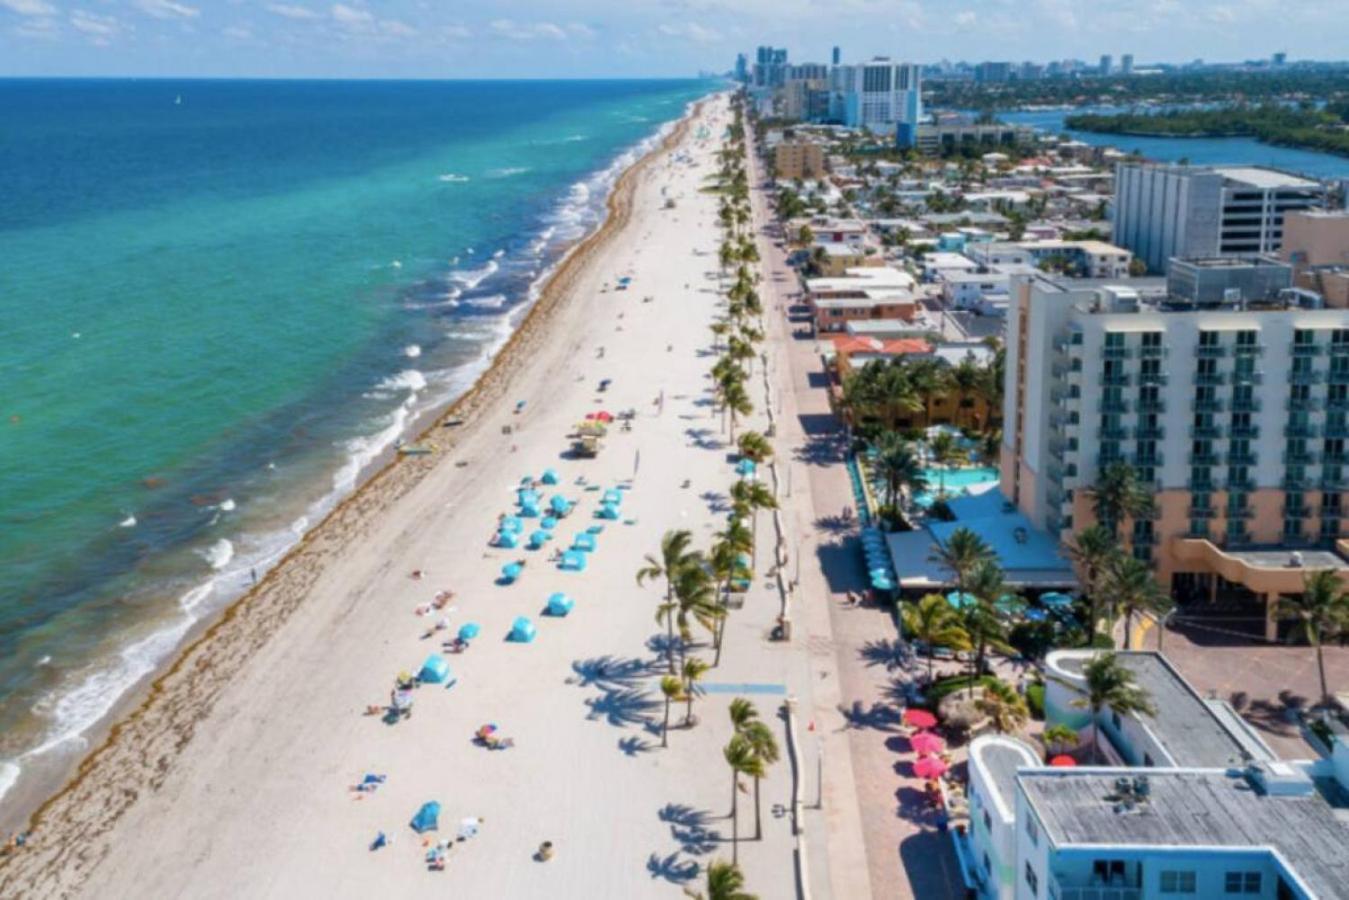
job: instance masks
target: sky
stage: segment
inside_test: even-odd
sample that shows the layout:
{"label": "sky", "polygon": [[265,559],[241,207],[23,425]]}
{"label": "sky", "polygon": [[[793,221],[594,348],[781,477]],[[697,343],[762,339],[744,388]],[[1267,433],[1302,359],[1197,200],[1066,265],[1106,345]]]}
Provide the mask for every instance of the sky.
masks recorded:
{"label": "sky", "polygon": [[908,61],[1093,59],[1102,54],[1133,53],[1139,65],[1150,61],[1239,60],[1285,51],[1291,60],[1341,58],[1349,54],[1343,39],[1343,0],[787,0],[289,0],[0,0],[0,76],[401,77],[432,78],[527,77],[676,77],[730,69],[736,53],[763,44],[788,47],[792,62],[827,61],[832,44],[842,47],[845,62],[883,55]]}

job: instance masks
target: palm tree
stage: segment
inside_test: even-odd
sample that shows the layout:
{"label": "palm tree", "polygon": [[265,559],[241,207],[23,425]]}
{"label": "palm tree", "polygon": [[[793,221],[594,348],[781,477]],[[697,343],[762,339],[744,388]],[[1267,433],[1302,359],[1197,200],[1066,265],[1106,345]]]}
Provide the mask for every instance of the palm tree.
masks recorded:
{"label": "palm tree", "polygon": [[[960,425],[960,414],[965,408],[965,403],[974,397],[978,393],[982,374],[981,368],[974,358],[972,354],[967,354],[950,372],[950,383],[956,394],[957,405],[956,422]],[[984,424],[976,417],[973,424],[975,428],[980,428]]]}
{"label": "palm tree", "polygon": [[1065,549],[1070,560],[1082,577],[1082,583],[1086,591],[1089,607],[1087,627],[1087,645],[1092,645],[1101,613],[1100,606],[1103,576],[1120,552],[1117,541],[1109,529],[1100,524],[1095,524],[1076,533]]}
{"label": "palm tree", "polygon": [[915,603],[902,604],[900,613],[904,631],[909,638],[920,640],[929,648],[928,659],[928,683],[932,684],[934,663],[932,649],[938,646],[945,646],[955,650],[969,649],[969,640],[960,624],[959,617],[944,597],[939,594],[928,594]]}
{"label": "palm tree", "polygon": [[936,542],[929,556],[929,560],[951,573],[954,586],[959,594],[966,594],[971,573],[982,563],[996,560],[996,554],[982,538],[965,526],[952,531],[945,543]]}
{"label": "palm tree", "polygon": [[1042,738],[1046,746],[1047,752],[1052,755],[1062,751],[1066,747],[1075,747],[1078,742],[1077,732],[1069,726],[1060,723],[1047,727],[1043,733]]}
{"label": "palm tree", "polygon": [[1119,523],[1126,518],[1140,518],[1151,514],[1154,508],[1154,500],[1150,491],[1138,481],[1136,471],[1133,466],[1125,462],[1113,462],[1103,468],[1091,490],[1094,516],[1111,532],[1112,536],[1117,535]]}
{"label": "palm tree", "polygon": [[723,411],[729,414],[730,432],[731,441],[735,441],[735,433],[738,417],[751,415],[754,408],[750,400],[748,392],[744,386],[743,382],[733,382],[722,387],[721,396]]}
{"label": "palm tree", "polygon": [[993,681],[984,687],[981,698],[976,701],[976,708],[989,718],[995,730],[1000,733],[1013,733],[1019,730],[1029,718],[1029,712],[1025,699],[1009,685],[1001,681]]}
{"label": "palm tree", "polygon": [[760,433],[753,431],[745,431],[738,440],[738,449],[741,457],[748,459],[756,464],[761,464],[773,455],[773,449],[770,442]]}
{"label": "palm tree", "polygon": [[1125,629],[1122,649],[1131,649],[1133,615],[1146,612],[1160,617],[1174,605],[1171,597],[1156,581],[1147,564],[1129,555],[1118,553],[1107,568],[1103,580],[1104,592],[1110,599],[1112,609],[1123,611],[1125,616]]}
{"label": "palm tree", "polygon": [[990,648],[1011,656],[1017,651],[1007,643],[1007,624],[998,613],[997,602],[1009,593],[1002,570],[996,562],[986,559],[978,563],[969,576],[968,593],[974,598],[965,597],[960,612],[962,626],[974,647],[975,652],[970,661],[968,690],[971,696],[977,676],[982,672],[986,655]]}
{"label": "palm tree", "polygon": [[1107,708],[1122,716],[1132,714],[1156,715],[1156,711],[1148,693],[1134,683],[1134,672],[1121,664],[1115,652],[1104,652],[1085,665],[1083,672],[1086,682],[1086,696],[1074,701],[1074,707],[1090,709],[1092,716],[1093,729],[1092,738],[1092,763],[1099,762],[1099,720],[1101,711]]}
{"label": "palm tree", "polygon": [[885,483],[886,491],[886,506],[896,509],[901,488],[907,488],[911,493],[925,490],[928,486],[921,461],[910,443],[903,440],[896,432],[882,432],[875,444],[876,454],[872,464]]}
{"label": "palm tree", "polygon": [[764,509],[775,509],[778,505],[771,490],[761,482],[742,479],[732,486],[730,493],[732,502],[736,509],[751,518],[751,550],[757,549],[757,511]]}
{"label": "palm tree", "polygon": [[667,587],[665,601],[657,615],[658,624],[664,617],[667,628],[667,662],[671,675],[675,672],[673,649],[674,641],[674,622],[673,618],[674,584],[679,572],[690,565],[695,565],[698,560],[697,554],[687,550],[693,538],[689,530],[668,530],[662,538],[659,558],[649,554],[645,556],[646,565],[637,571],[636,580],[640,587],[649,578],[665,578]]}
{"label": "palm tree", "polygon": [[1331,703],[1324,664],[1323,641],[1349,629],[1349,594],[1342,587],[1339,575],[1333,570],[1321,570],[1306,574],[1304,582],[1304,592],[1291,597],[1280,597],[1275,604],[1276,615],[1293,620],[1298,635],[1306,640],[1315,651],[1321,689],[1321,702],[1327,705]]}
{"label": "palm tree", "polygon": [[701,679],[708,669],[707,663],[696,657],[689,657],[684,661],[682,670],[683,690],[686,703],[686,712],[685,725],[692,728],[696,723],[692,711],[693,702],[696,692],[696,683]]}
{"label": "palm tree", "polygon": [[747,738],[741,734],[735,734],[723,752],[732,774],[733,800],[731,816],[733,820],[733,862],[738,862],[738,808],[739,776],[744,775],[761,778],[765,766],[755,753]]}
{"label": "palm tree", "polygon": [[757,896],[743,891],[744,883],[744,876],[735,863],[718,860],[713,862],[706,868],[706,894],[685,888],[686,895],[694,900],[758,900]]}
{"label": "palm tree", "polygon": [[662,727],[662,747],[668,747],[668,734],[671,704],[676,701],[684,699],[683,694],[683,686],[680,679],[672,675],[665,675],[660,682],[660,687],[664,701],[664,715]]}
{"label": "palm tree", "polygon": [[[717,581],[726,597],[729,597],[732,585],[736,579],[748,579],[753,571],[743,562],[743,552],[737,548],[738,532],[731,541],[720,540],[712,546],[709,556],[709,565],[713,576]],[[720,619],[715,637],[715,654],[713,664],[714,668],[719,665],[723,642],[727,616],[723,615]]]}
{"label": "palm tree", "polygon": [[[715,637],[718,633],[718,622],[725,614],[725,609],[717,601],[716,589],[706,569],[701,564],[686,566],[677,573],[674,590],[676,607],[675,618],[680,637],[680,647],[681,661],[687,657],[687,645],[692,641],[692,627],[695,623],[702,626]],[[700,555],[697,560],[703,562]]]}
{"label": "palm tree", "polygon": [[754,779],[755,825],[755,840],[762,840],[762,832],[760,790],[760,782],[769,767],[779,761],[780,757],[779,747],[770,727],[762,721],[751,721],[742,728],[740,733],[744,736],[759,764],[755,770],[748,772]]}
{"label": "palm tree", "polygon": [[939,493],[945,495],[944,478],[946,469],[963,458],[964,454],[954,436],[948,432],[942,431],[932,437],[928,442],[928,451],[933,461],[938,465],[939,483]]}

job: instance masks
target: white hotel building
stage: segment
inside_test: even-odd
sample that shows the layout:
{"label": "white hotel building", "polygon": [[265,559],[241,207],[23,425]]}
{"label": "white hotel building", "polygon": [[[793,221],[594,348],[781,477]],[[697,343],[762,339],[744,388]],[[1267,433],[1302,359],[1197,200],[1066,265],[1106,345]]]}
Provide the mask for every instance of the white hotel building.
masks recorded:
{"label": "white hotel building", "polygon": [[893,62],[886,58],[877,58],[869,62],[835,67],[831,73],[831,88],[836,98],[837,109],[833,110],[847,127],[866,129],[875,133],[894,135],[898,124],[904,123],[916,126],[922,117],[921,84],[921,65]]}

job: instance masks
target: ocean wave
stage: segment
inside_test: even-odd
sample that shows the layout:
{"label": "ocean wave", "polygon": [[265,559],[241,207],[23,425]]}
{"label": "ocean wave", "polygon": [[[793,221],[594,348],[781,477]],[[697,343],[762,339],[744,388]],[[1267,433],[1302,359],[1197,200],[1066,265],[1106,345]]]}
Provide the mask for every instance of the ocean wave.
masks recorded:
{"label": "ocean wave", "polygon": [[124,519],[119,522],[119,527],[124,528],[132,528],[136,526],[138,522],[134,514],[128,514]]}
{"label": "ocean wave", "polygon": [[422,352],[422,348],[416,344],[408,344],[402,351],[404,356],[410,359],[415,359],[421,356]]}
{"label": "ocean wave", "polygon": [[227,498],[219,504],[219,510],[226,512],[234,511],[236,508],[236,502],[231,498]]}
{"label": "ocean wave", "polygon": [[454,173],[446,173],[438,176],[439,181],[447,183],[466,183],[472,180],[470,177],[465,175]]}
{"label": "ocean wave", "polygon": [[233,559],[235,550],[233,544],[229,539],[221,538],[214,543],[208,548],[199,553],[214,571],[220,571]]}
{"label": "ocean wave", "polygon": [[494,259],[476,269],[472,269],[454,272],[449,276],[451,280],[469,289],[475,288],[487,278],[499,270],[499,263]]}
{"label": "ocean wave", "polygon": [[0,761],[0,802],[17,780],[21,770],[18,764],[12,761],[7,760],[5,761]]}
{"label": "ocean wave", "polygon": [[498,179],[507,178],[522,174],[528,173],[532,169],[529,167],[503,167],[489,170],[487,174],[490,178]]}
{"label": "ocean wave", "polygon": [[407,369],[381,380],[376,386],[378,390],[392,391],[405,390],[417,393],[426,388],[427,382],[423,373],[415,369]]}
{"label": "ocean wave", "polygon": [[499,249],[492,254],[492,259],[496,260],[500,259],[506,255],[506,249]]}
{"label": "ocean wave", "polygon": [[466,299],[465,303],[472,306],[480,308],[500,308],[506,303],[508,298],[503,294],[496,294],[488,296]]}

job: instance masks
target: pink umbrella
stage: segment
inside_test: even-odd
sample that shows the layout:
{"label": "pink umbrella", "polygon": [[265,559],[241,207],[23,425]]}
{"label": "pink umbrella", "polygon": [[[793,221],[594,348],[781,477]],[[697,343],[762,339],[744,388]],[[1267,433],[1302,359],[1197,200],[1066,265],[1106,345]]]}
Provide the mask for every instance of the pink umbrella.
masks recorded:
{"label": "pink umbrella", "polygon": [[947,771],[949,767],[947,763],[935,756],[926,756],[918,759],[914,764],[914,771],[916,776],[922,778],[938,778]]}
{"label": "pink umbrella", "polygon": [[905,723],[918,728],[933,728],[936,724],[936,718],[932,713],[925,710],[914,708],[910,708],[905,710],[902,718]]}
{"label": "pink umbrella", "polygon": [[1056,767],[1073,767],[1077,765],[1076,759],[1069,755],[1060,755],[1053,757],[1050,761],[1050,765]]}
{"label": "pink umbrella", "polygon": [[911,738],[911,744],[914,751],[920,754],[928,754],[940,752],[944,747],[944,741],[937,735],[923,730]]}

